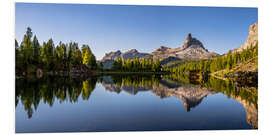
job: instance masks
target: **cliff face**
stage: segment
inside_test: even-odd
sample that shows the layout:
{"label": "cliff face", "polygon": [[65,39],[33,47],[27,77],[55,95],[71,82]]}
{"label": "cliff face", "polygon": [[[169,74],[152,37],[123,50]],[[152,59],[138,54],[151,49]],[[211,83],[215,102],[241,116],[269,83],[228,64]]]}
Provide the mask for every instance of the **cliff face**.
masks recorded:
{"label": "cliff face", "polygon": [[258,42],[258,22],[255,22],[257,23],[251,25],[249,29],[249,33],[248,38],[244,44],[234,50],[235,51],[242,51],[243,49],[247,49],[249,47],[255,46]]}

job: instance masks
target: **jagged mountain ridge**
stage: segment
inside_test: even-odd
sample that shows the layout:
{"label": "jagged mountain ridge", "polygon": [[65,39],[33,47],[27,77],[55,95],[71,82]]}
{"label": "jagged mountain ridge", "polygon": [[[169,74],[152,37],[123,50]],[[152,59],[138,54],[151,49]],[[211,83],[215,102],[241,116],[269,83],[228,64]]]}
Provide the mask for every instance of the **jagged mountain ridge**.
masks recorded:
{"label": "jagged mountain ridge", "polygon": [[112,63],[112,62],[120,57],[125,60],[129,59],[138,58],[149,58],[160,59],[162,64],[166,64],[169,62],[174,61],[178,61],[182,59],[206,59],[214,57],[220,55],[214,52],[209,52],[198,39],[192,37],[191,33],[189,33],[186,38],[185,42],[184,42],[182,47],[176,48],[171,48],[163,46],[158,47],[157,49],[150,53],[143,53],[139,52],[135,49],[132,49],[125,52],[120,52],[122,51],[118,50],[114,52],[106,53],[104,57],[103,57],[101,61],[105,62],[105,66],[107,61],[107,63]]}
{"label": "jagged mountain ridge", "polygon": [[136,50],[136,49],[132,49],[125,52],[121,52],[120,50],[115,51],[117,52],[112,52],[105,54],[105,55],[102,59],[101,61],[112,60],[116,60],[120,57],[125,60],[129,59],[138,58],[152,58],[152,55],[147,53],[141,53]]}

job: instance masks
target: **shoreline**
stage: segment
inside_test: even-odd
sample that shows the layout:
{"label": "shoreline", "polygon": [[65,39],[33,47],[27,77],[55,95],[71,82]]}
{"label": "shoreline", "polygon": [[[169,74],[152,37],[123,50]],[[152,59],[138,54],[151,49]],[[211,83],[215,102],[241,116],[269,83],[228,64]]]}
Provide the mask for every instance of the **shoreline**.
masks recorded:
{"label": "shoreline", "polygon": [[96,72],[97,75],[104,74],[172,74],[169,72],[126,72],[112,71],[107,71],[103,72],[105,71],[101,72],[103,71],[99,72],[100,71]]}

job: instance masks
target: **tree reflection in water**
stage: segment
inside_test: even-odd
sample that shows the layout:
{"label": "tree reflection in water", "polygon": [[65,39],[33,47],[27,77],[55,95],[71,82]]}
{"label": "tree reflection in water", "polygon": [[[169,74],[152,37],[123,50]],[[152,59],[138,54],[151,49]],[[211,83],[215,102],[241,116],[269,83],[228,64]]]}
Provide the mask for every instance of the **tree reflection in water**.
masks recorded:
{"label": "tree reflection in water", "polygon": [[77,102],[80,94],[83,100],[87,100],[89,99],[92,92],[95,88],[96,82],[97,82],[97,78],[93,77],[83,81],[70,78],[58,77],[44,77],[40,79],[25,78],[23,79],[16,79],[16,95],[15,99],[16,107],[19,101],[20,100],[28,114],[28,118],[32,118],[33,109],[36,111],[41,100],[46,104],[47,104],[52,107],[55,101],[55,98],[59,100],[60,102],[61,103],[67,101],[71,103],[73,103]]}
{"label": "tree reflection in water", "polygon": [[190,82],[186,76],[172,75],[167,76],[155,75],[114,75],[112,76],[108,76],[92,77],[86,80],[79,80],[70,78],[58,77],[53,77],[51,76],[38,79],[32,78],[16,79],[16,89],[15,106],[20,101],[28,115],[28,118],[31,118],[34,111],[36,111],[41,100],[46,104],[52,107],[56,98],[60,103],[65,102],[76,103],[81,95],[82,100],[89,100],[92,92],[95,88],[97,82],[102,84],[103,87],[107,90],[118,93],[124,91],[135,96],[138,92],[147,91],[152,91],[158,98],[175,97],[181,99],[188,113],[191,109],[199,105],[204,98],[208,95],[212,95],[221,92],[229,97],[234,99],[243,105],[246,111],[248,123],[255,128],[258,128],[258,108],[257,101],[258,99],[256,87],[250,87],[242,88],[238,87],[231,81],[227,81],[210,78],[205,82],[195,82],[197,83]]}

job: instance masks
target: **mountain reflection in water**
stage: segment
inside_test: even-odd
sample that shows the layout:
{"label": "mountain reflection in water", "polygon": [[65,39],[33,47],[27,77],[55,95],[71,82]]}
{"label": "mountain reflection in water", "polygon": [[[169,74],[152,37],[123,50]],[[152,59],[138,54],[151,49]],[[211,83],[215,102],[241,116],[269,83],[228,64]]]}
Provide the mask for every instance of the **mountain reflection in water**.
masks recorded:
{"label": "mountain reflection in water", "polygon": [[151,90],[158,98],[175,97],[181,99],[187,111],[190,111],[191,108],[195,107],[199,104],[200,104],[204,97],[205,97],[210,94],[215,94],[216,92],[217,91],[205,88],[200,88],[199,86],[193,85],[178,85],[169,83],[165,80],[160,80],[155,83],[151,83],[155,81],[152,81],[152,80],[145,84],[142,83],[138,85],[138,84],[133,85],[133,83],[127,83],[123,82],[122,84],[115,84],[111,76],[107,76],[102,78],[103,79],[102,84],[105,89],[114,92],[119,93],[122,91],[124,91],[130,94],[135,95],[139,92]]}
{"label": "mountain reflection in water", "polygon": [[160,99],[174,97],[181,100],[184,105],[186,112],[190,112],[194,108],[200,105],[204,98],[210,95],[214,95],[218,93],[222,93],[242,104],[246,112],[246,118],[248,123],[254,128],[258,128],[258,123],[257,88],[239,88],[231,81],[227,81],[210,78],[207,82],[196,84],[194,84],[184,77],[177,78],[170,76],[162,76],[150,75],[146,76],[138,75],[131,75],[127,76],[123,75],[115,75],[111,76],[107,76],[93,77],[83,81],[70,78],[54,77],[45,77],[38,79],[33,78],[21,79],[16,79],[16,105],[21,102],[30,120],[34,112],[38,110],[38,106],[42,100],[44,104],[47,104],[52,107],[56,99],[62,102],[67,102],[74,103],[78,102],[78,98],[81,96],[83,100],[91,100],[91,94],[95,89],[97,83],[100,83],[108,91],[118,93],[125,92],[131,95],[135,95],[140,92],[150,91]]}

